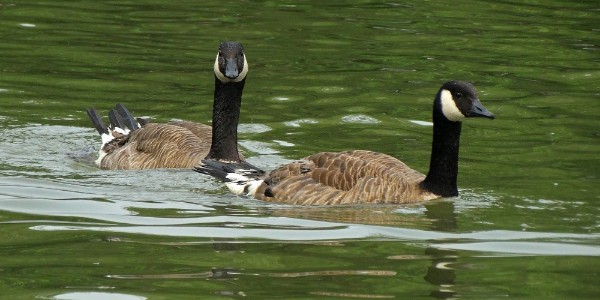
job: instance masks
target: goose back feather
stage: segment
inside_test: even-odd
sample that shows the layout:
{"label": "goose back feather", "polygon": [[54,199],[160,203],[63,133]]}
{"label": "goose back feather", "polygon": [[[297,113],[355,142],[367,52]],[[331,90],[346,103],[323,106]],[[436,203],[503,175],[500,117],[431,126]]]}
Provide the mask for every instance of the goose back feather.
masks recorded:
{"label": "goose back feather", "polygon": [[165,124],[150,123],[139,129],[133,131],[119,139],[117,138],[103,148],[105,154],[99,162],[99,167],[106,169],[144,169],[167,168],[188,168],[195,165],[205,157],[210,149],[211,133],[211,127],[203,124],[188,122],[174,122]]}
{"label": "goose back feather", "polygon": [[256,194],[257,198],[261,200],[303,205],[329,205],[363,203],[397,203],[405,199],[420,199],[427,200],[437,197],[431,193],[420,188],[418,184],[426,177],[393,157],[385,154],[362,150],[353,151],[316,153],[299,161],[284,166],[269,173],[269,184],[265,184]]}

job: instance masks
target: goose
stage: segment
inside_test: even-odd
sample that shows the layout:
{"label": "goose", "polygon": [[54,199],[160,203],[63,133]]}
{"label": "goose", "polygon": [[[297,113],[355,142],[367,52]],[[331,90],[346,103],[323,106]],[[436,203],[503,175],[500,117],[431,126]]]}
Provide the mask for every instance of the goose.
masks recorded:
{"label": "goose", "polygon": [[442,197],[458,196],[457,184],[459,143],[462,122],[468,118],[479,117],[494,119],[494,115],[483,106],[478,97],[475,87],[471,83],[460,81],[450,81],[443,84],[437,93],[433,105],[433,138],[429,172],[425,175],[409,167],[404,163],[390,155],[364,150],[355,150],[339,152],[325,152],[317,153],[280,167],[268,173],[244,161],[236,162],[207,158],[198,166],[193,169],[197,172],[210,175],[224,181],[229,189],[235,194],[252,196],[260,200],[298,205],[323,205],[389,203],[409,203],[426,201]]}
{"label": "goose", "polygon": [[242,44],[237,42],[224,42],[220,44],[214,67],[215,81],[212,126],[186,121],[177,121],[166,123],[151,123],[143,119],[135,119],[123,104],[117,104],[115,108],[108,113],[110,121],[109,125],[104,124],[98,112],[93,108],[87,109],[87,113],[96,129],[101,136],[102,140],[98,158],[94,163],[99,167],[105,169],[143,169],[166,168],[191,168],[197,165],[203,158],[217,158],[234,162],[242,160],[237,148],[237,133],[242,95],[248,70],[248,64]]}

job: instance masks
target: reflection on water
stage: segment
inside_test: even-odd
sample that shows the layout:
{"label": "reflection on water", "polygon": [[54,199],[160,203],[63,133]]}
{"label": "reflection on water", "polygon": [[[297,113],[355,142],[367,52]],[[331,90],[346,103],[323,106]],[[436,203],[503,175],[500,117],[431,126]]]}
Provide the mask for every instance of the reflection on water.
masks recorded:
{"label": "reflection on water", "polygon": [[61,300],[102,300],[106,299],[121,300],[142,300],[149,299],[146,297],[137,296],[118,293],[106,292],[73,292],[71,293],[67,293],[54,296],[52,299]]}
{"label": "reflection on water", "polygon": [[424,253],[431,256],[431,264],[428,268],[424,279],[429,283],[437,287],[430,294],[432,297],[440,299],[448,299],[457,296],[457,292],[452,289],[455,284],[456,276],[456,271],[455,266],[458,260],[457,252],[445,250],[441,250],[434,248],[427,248]]}
{"label": "reflection on water", "polygon": [[[597,173],[598,133],[598,86],[597,9],[592,2],[536,1],[525,3],[455,1],[450,7],[431,2],[304,2],[300,3],[187,1],[109,2],[71,1],[0,3],[0,75],[0,266],[0,291],[9,299],[67,299],[280,298],[301,299],[342,298],[377,299],[429,297],[434,298],[598,298],[597,257],[600,253]],[[437,85],[450,79],[474,81],[485,104],[498,115],[497,123],[464,123],[459,178],[460,196],[421,204],[397,206],[300,207],[278,205],[230,195],[220,183],[187,170],[103,171],[93,166],[99,139],[83,112],[90,105],[103,110],[121,101],[136,113],[159,122],[174,119],[210,121],[213,84],[212,64],[218,42],[229,39],[242,40],[251,59],[252,76],[248,78],[242,106],[240,144],[251,163],[268,169],[317,151],[362,148],[393,154],[420,171],[426,171],[431,139],[431,102]]]}
{"label": "reflection on water", "polygon": [[108,275],[112,278],[125,279],[149,279],[172,278],[210,278],[225,279],[243,276],[256,276],[279,277],[289,278],[311,276],[345,276],[349,275],[366,276],[395,276],[397,272],[391,271],[354,270],[340,270],[322,271],[308,272],[276,273],[264,273],[266,274],[255,273],[247,274],[239,270],[229,269],[214,269],[209,272],[185,274],[180,273],[176,274],[146,275]]}

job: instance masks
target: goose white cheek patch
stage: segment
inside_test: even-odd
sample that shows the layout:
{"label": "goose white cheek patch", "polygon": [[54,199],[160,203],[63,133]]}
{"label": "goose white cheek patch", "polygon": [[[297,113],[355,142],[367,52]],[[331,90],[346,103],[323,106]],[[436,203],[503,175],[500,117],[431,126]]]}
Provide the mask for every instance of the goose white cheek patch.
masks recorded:
{"label": "goose white cheek patch", "polygon": [[442,113],[448,120],[457,122],[458,121],[463,121],[466,117],[461,113],[456,104],[450,91],[444,89],[441,93],[441,99]]}
{"label": "goose white cheek patch", "polygon": [[245,54],[244,57],[244,64],[242,72],[239,75],[234,81],[236,82],[240,82],[241,81],[246,77],[248,70],[249,67],[247,61]]}
{"label": "goose white cheek patch", "polygon": [[222,74],[219,68],[219,55],[217,54],[214,65],[214,72],[217,78],[222,82],[229,82],[230,80],[223,75],[225,74]]}
{"label": "goose white cheek patch", "polygon": [[220,81],[224,83],[231,82],[239,82],[243,80],[246,76],[248,71],[248,64],[245,55],[244,56],[244,64],[243,69],[239,76],[234,79],[227,78],[220,70],[219,67],[219,55],[217,54],[214,65],[214,72],[216,76]]}

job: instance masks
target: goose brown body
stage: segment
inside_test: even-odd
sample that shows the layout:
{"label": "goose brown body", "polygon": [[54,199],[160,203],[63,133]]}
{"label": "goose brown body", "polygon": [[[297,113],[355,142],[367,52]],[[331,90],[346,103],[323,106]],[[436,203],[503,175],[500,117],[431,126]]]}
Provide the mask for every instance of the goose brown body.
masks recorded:
{"label": "goose brown body", "polygon": [[420,201],[433,199],[439,197],[421,188],[420,183],[425,179],[424,175],[412,169],[397,159],[386,154],[361,150],[353,151],[316,153],[300,161],[288,164],[270,172],[268,176],[269,184],[262,185],[255,195],[259,199],[267,201],[303,205],[329,205],[363,203],[402,203]]}
{"label": "goose brown body", "polygon": [[144,169],[167,168],[191,168],[206,157],[210,149],[212,127],[204,124],[183,121],[163,124],[149,123],[140,128],[112,141],[103,148],[106,154],[99,163],[99,167],[105,169]]}
{"label": "goose brown body", "polygon": [[208,174],[223,180],[233,193],[253,196],[258,199],[267,201],[303,205],[372,204],[377,203],[410,203],[458,195],[457,183],[459,142],[462,120],[472,117],[483,117],[494,119],[494,115],[485,109],[479,100],[474,87],[467,82],[451,81],[442,85],[435,98],[433,108],[433,139],[429,173],[425,175],[409,167],[398,159],[386,154],[362,150],[339,152],[321,152],[281,167],[267,173],[245,162],[233,163],[216,159],[204,159],[202,165],[195,168],[198,172]]}
{"label": "goose brown body", "polygon": [[240,110],[242,94],[248,69],[247,61],[241,44],[236,42],[222,42],[214,64],[215,82],[212,126],[186,121],[178,121],[160,124],[143,122],[140,125],[124,106],[118,104],[115,109],[109,112],[110,125],[105,125],[95,109],[88,109],[88,114],[94,125],[102,137],[103,142],[98,159],[96,163],[100,168],[109,169],[144,169],[167,168],[191,168],[197,165],[206,157],[217,156],[230,161],[241,161],[241,157],[237,149],[237,128]]}

